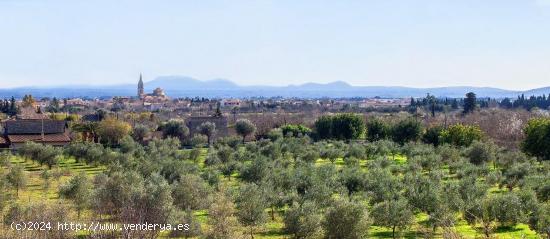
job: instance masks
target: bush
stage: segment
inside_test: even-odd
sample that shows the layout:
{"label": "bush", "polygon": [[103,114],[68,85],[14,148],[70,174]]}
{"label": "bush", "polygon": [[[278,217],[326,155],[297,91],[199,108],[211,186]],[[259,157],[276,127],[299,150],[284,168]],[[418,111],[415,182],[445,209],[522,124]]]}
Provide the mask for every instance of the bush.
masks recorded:
{"label": "bush", "polygon": [[268,138],[273,142],[279,139],[284,137],[282,130],[279,128],[275,128],[277,129],[273,129],[268,132],[267,137]]}
{"label": "bush", "polygon": [[480,126],[469,125],[455,124],[446,129],[441,131],[440,138],[441,142],[451,144],[457,146],[470,146],[475,140],[480,141],[483,137],[483,133],[479,127]]}
{"label": "bush", "polygon": [[337,201],[333,206],[328,209],[322,224],[325,232],[325,238],[330,239],[349,238],[347,239],[364,238],[368,235],[369,221],[367,213],[364,207],[359,204],[350,202],[341,201]]}
{"label": "bush", "polygon": [[206,144],[207,144],[208,139],[207,136],[206,136],[199,134],[198,135],[194,135],[193,137],[189,139],[189,145],[193,147],[202,147]]}
{"label": "bush", "polygon": [[295,239],[302,238],[316,238],[316,236],[320,231],[321,222],[321,217],[318,213],[318,209],[313,203],[307,202],[302,205],[295,204],[285,212],[283,220],[284,224],[283,230],[287,233],[292,235]]}
{"label": "bush", "polygon": [[415,141],[419,140],[420,136],[421,136],[422,128],[421,124],[417,121],[413,119],[406,119],[399,122],[395,125],[391,131],[393,141],[402,145],[408,142]]}
{"label": "bush", "polygon": [[391,129],[390,125],[388,124],[384,121],[378,118],[373,118],[368,120],[366,125],[367,135],[367,140],[371,141],[372,142],[380,140],[388,139],[390,135]]}
{"label": "bush", "polygon": [[296,124],[287,124],[281,127],[280,127],[284,136],[298,137],[305,136],[310,134],[312,130],[311,129],[300,124],[294,125]]}
{"label": "bush", "polygon": [[317,136],[321,139],[328,139],[347,140],[358,139],[364,136],[365,132],[365,123],[362,117],[356,114],[347,113],[345,114],[339,114],[331,116],[323,116],[317,119],[315,123],[316,131]]}
{"label": "bush", "polygon": [[189,133],[189,129],[185,126],[184,122],[180,120],[171,120],[160,126],[164,138],[171,137],[176,138],[182,140],[186,137],[187,137]]}
{"label": "bush", "polygon": [[535,119],[531,119],[524,128],[525,138],[521,146],[523,151],[529,155],[538,157],[538,158],[546,160],[550,160],[550,119],[546,118],[537,118]]}
{"label": "bush", "polygon": [[443,127],[439,126],[434,126],[429,128],[428,128],[422,137],[422,141],[427,144],[431,144],[437,147],[438,146],[440,145],[440,135],[443,130]]}
{"label": "bush", "polygon": [[489,162],[494,161],[495,159],[495,152],[492,146],[486,143],[485,143],[478,141],[474,141],[467,151],[467,156],[472,164],[479,165]]}

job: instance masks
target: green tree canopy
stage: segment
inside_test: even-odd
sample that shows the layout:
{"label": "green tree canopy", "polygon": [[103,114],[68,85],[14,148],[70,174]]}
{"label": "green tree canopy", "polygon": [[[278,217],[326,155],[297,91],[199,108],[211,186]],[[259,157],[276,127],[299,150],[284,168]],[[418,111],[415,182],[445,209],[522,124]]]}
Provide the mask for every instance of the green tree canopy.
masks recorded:
{"label": "green tree canopy", "polygon": [[440,136],[440,140],[445,143],[451,144],[457,146],[467,146],[471,145],[474,141],[478,140],[478,141],[482,139],[484,135],[479,126],[471,125],[456,124],[450,126],[446,129],[441,132]]}
{"label": "green tree canopy", "polygon": [[528,122],[524,129],[525,138],[521,145],[522,149],[526,154],[537,157],[544,160],[550,160],[550,118],[536,118],[528,121]]}

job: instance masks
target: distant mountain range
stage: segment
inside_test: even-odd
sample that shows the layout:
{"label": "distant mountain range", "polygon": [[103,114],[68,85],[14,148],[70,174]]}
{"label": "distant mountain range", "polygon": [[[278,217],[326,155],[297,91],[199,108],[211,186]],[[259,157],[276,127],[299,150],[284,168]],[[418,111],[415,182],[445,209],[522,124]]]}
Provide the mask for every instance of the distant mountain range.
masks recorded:
{"label": "distant mountain range", "polygon": [[[474,92],[480,97],[502,98],[507,97],[516,97],[522,94],[526,96],[548,94],[550,93],[550,87],[541,88],[524,91],[513,91],[496,88],[461,86],[430,88],[419,88],[392,86],[354,86],[342,81],[338,81],[325,84],[309,83],[299,85],[277,86],[240,86],[229,80],[221,79],[202,81],[188,77],[178,76],[163,76],[145,83],[145,91],[149,92],[158,87],[163,88],[169,97],[202,97],[213,98],[232,97],[239,98],[262,97],[287,97],[318,98],[327,97],[331,98],[354,97],[377,97],[390,98],[413,97],[423,97],[428,93],[440,97],[447,97],[454,98],[463,97],[468,92]],[[56,97],[60,98],[75,97],[89,97],[134,96],[137,92],[137,83],[135,84],[127,84],[107,86],[74,86],[52,87],[23,87],[7,89],[0,89],[0,98],[7,98],[13,96],[19,98],[26,94],[31,94],[36,97]]]}

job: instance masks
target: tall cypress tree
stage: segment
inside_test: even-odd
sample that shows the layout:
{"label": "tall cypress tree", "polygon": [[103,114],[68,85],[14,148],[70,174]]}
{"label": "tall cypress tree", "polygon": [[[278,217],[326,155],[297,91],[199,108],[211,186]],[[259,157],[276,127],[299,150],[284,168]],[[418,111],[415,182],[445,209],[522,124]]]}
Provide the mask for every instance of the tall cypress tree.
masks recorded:
{"label": "tall cypress tree", "polygon": [[466,98],[464,100],[464,114],[467,114],[473,112],[476,108],[476,94],[472,92],[470,92],[466,94]]}

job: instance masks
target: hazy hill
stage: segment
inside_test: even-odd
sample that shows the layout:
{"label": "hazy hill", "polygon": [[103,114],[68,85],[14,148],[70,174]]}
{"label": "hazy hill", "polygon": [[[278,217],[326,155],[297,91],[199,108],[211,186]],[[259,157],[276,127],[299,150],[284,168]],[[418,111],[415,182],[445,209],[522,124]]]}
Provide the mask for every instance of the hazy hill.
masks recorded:
{"label": "hazy hill", "polygon": [[[151,81],[145,82],[145,91],[149,92],[158,87],[163,88],[168,95],[172,97],[239,97],[243,98],[254,97],[273,97],[277,96],[288,97],[302,97],[309,98],[332,97],[336,98],[341,97],[423,97],[428,93],[440,97],[464,97],[465,93],[472,91],[480,97],[490,97],[494,98],[515,97],[523,93],[527,96],[549,94],[550,87],[529,90],[523,92],[487,87],[479,87],[461,86],[430,88],[418,88],[394,86],[353,86],[343,81],[338,81],[325,84],[315,83],[308,83],[299,85],[277,86],[240,86],[228,80],[218,79],[203,81],[183,76],[161,76]],[[82,86],[44,87],[24,87],[8,89],[0,89],[0,99],[13,96],[21,97],[25,94],[31,94],[36,97],[99,97],[122,96],[136,96],[137,88],[137,83],[106,86]]]}

